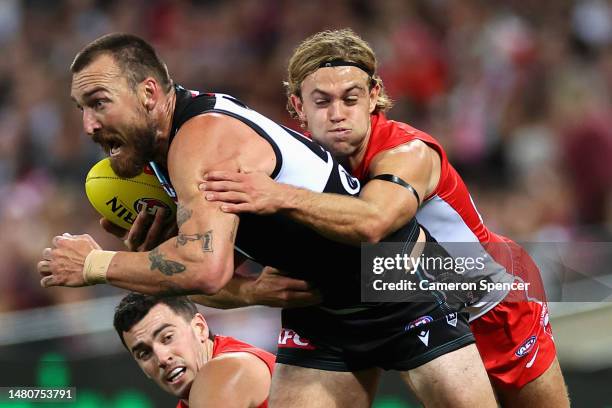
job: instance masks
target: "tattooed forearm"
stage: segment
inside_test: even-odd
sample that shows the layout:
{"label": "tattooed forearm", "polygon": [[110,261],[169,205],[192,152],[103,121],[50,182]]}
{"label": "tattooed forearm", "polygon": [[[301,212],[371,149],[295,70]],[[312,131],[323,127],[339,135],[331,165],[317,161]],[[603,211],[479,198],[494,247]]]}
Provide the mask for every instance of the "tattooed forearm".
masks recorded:
{"label": "tattooed forearm", "polygon": [[197,234],[184,234],[180,233],[177,237],[176,243],[176,247],[182,246],[186,245],[189,241],[202,241],[202,252],[213,252],[212,243],[212,229],[203,234],[195,233]]}
{"label": "tattooed forearm", "polygon": [[183,224],[188,220],[191,218],[192,212],[193,211],[181,204],[178,204],[177,211],[177,225],[179,229],[180,229]]}
{"label": "tattooed forearm", "polygon": [[178,262],[173,261],[164,259],[164,256],[159,249],[160,248],[155,248],[149,253],[148,257],[151,263],[150,270],[158,269],[162,274],[169,276],[180,273],[186,270],[186,267],[182,264]]}

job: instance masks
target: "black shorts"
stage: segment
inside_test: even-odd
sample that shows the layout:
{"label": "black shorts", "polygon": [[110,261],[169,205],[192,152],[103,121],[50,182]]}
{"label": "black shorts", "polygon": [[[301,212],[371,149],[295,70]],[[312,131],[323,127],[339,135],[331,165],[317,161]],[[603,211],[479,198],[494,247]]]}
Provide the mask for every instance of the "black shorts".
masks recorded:
{"label": "black shorts", "polygon": [[[277,363],[333,371],[354,371],[377,367],[387,370],[410,370],[474,342],[468,321],[469,316],[465,309],[465,303],[459,299],[452,299],[429,292],[423,301],[366,303],[352,302],[353,308],[344,306],[316,307],[282,310],[282,328],[278,343]],[[429,257],[450,256],[440,245],[425,246],[424,255]],[[359,287],[348,287],[343,291],[359,294]],[[425,230],[427,241],[435,243],[435,239]],[[439,275],[441,271],[427,270],[430,275]],[[344,295],[341,288],[336,288],[337,292]]]}
{"label": "black shorts", "polygon": [[[468,313],[463,311],[446,314],[435,304],[413,303],[387,303],[343,315],[320,308],[284,309],[282,315],[282,328],[278,340],[277,363],[331,371],[356,371],[376,367],[388,370],[407,371],[474,342],[468,322]],[[414,318],[415,309],[421,309],[422,314]]]}

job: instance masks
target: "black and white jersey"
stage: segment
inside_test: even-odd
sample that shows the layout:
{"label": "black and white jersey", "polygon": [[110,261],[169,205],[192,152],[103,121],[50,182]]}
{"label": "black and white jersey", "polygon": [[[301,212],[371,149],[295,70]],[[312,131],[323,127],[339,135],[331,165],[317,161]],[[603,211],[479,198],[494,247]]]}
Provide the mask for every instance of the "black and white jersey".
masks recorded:
{"label": "black and white jersey", "polygon": [[[283,270],[292,276],[310,281],[322,291],[326,307],[346,307],[360,303],[360,248],[336,242],[325,238],[313,230],[282,215],[264,216],[241,214],[235,246],[237,250],[256,262]],[[171,135],[172,139],[184,123],[195,116],[212,112],[229,116],[241,121],[270,143],[276,156],[276,166],[271,176],[275,181],[307,189],[312,191],[354,196],[360,193],[360,183],[347,172],[330,154],[308,138],[271,120],[249,108],[233,97],[222,94],[204,94],[176,87],[177,98]],[[418,225],[413,219],[394,237],[405,242],[415,241],[418,234]],[[169,182],[156,165],[156,172],[170,195],[174,193]]]}

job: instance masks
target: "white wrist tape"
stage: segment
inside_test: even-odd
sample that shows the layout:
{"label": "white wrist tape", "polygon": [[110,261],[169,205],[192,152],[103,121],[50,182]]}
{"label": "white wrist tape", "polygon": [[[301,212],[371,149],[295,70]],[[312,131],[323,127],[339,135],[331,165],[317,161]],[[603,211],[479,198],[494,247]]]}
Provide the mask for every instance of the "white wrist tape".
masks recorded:
{"label": "white wrist tape", "polygon": [[83,271],[83,277],[86,284],[91,285],[99,284],[107,282],[106,275],[112,259],[116,253],[115,251],[92,250],[88,255],[85,260]]}

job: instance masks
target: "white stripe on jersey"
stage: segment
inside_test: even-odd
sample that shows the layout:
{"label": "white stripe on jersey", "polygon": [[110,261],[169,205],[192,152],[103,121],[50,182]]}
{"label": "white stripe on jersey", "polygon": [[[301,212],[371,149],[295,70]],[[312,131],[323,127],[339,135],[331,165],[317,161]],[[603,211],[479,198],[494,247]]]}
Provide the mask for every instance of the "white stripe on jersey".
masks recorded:
{"label": "white stripe on jersey", "polygon": [[275,179],[276,181],[311,190],[317,192],[323,192],[333,169],[333,160],[327,151],[327,163],[310,150],[278,124],[255,111],[238,105],[227,98],[232,96],[215,93],[216,101],[214,108],[230,112],[250,120],[265,131],[273,140],[281,152],[282,162],[281,168]]}
{"label": "white stripe on jersey", "polygon": [[[434,237],[444,237],[439,242],[453,258],[462,257],[474,259],[481,257],[485,260],[484,274],[479,274],[477,269],[468,269],[465,273],[466,277],[476,280],[487,276],[494,282],[512,282],[514,278],[503,266],[496,262],[487,252],[480,242],[478,238],[465,222],[459,213],[449,204],[439,196],[434,195],[420,208],[416,215],[417,219],[430,233]],[[487,293],[474,304],[469,305],[470,322],[481,316],[491,309],[505,297],[507,292],[493,291]],[[452,243],[461,243],[456,245]]]}

